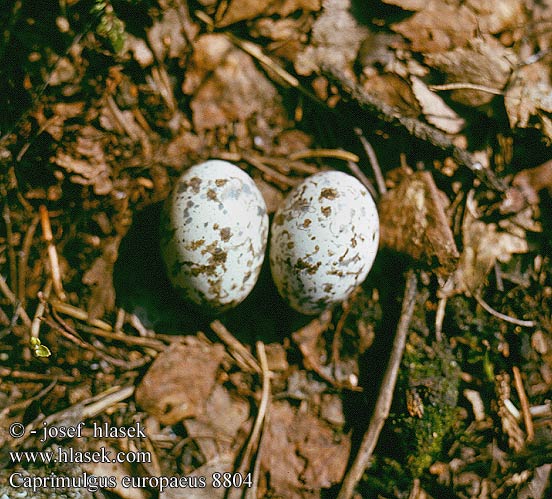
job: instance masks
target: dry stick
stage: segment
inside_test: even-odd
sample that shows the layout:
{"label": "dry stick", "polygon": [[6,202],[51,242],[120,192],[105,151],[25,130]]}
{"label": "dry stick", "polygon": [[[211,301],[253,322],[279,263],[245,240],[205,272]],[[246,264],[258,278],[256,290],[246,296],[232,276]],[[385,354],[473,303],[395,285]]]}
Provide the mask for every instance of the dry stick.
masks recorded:
{"label": "dry stick", "polygon": [[364,436],[357,455],[343,482],[337,499],[350,499],[357,484],[368,466],[373,452],[384,424],[389,414],[394,390],[402,357],[406,342],[407,335],[415,304],[418,279],[414,271],[410,270],[407,276],[404,296],[402,304],[401,314],[393,344],[391,355],[383,378],[380,390],[372,416],[369,423],[368,429]]}
{"label": "dry stick", "polygon": [[419,139],[427,142],[449,153],[459,163],[467,167],[482,181],[499,192],[504,192],[506,188],[501,181],[497,178],[492,170],[483,166],[479,161],[474,158],[470,152],[455,145],[449,136],[435,128],[414,118],[403,116],[397,109],[384,103],[379,99],[369,94],[360,86],[343,73],[328,65],[323,65],[323,71],[353,99],[358,103],[360,107],[377,116],[383,121],[393,124],[399,124],[407,130],[410,134]]}
{"label": "dry stick", "polygon": [[15,250],[13,246],[13,228],[11,218],[11,212],[7,203],[7,201],[4,206],[3,215],[4,220],[6,228],[7,244],[8,254],[9,258],[10,280],[10,284],[16,294],[18,295],[17,286],[17,271],[16,262],[17,262]]}
{"label": "dry stick", "polygon": [[521,376],[520,370],[517,366],[513,366],[514,383],[519,397],[522,410],[523,418],[526,430],[527,436],[526,441],[531,442],[534,438],[534,429],[533,422],[530,410],[530,406]]}
{"label": "dry stick", "polygon": [[513,317],[507,315],[497,311],[490,306],[478,293],[472,293],[474,297],[480,306],[489,313],[494,316],[506,322],[523,327],[535,327],[537,322],[530,320],[524,320]]}
{"label": "dry stick", "polygon": [[43,291],[38,293],[39,302],[36,309],[33,319],[31,327],[31,338],[38,338],[39,336],[40,327],[43,316],[46,309],[46,302],[49,298],[51,293],[52,285],[52,280],[48,279]]}
{"label": "dry stick", "polygon": [[19,254],[18,284],[18,297],[23,306],[25,305],[26,297],[26,274],[30,250],[35,232],[39,221],[39,216],[35,216],[32,221],[25,234],[21,250]]}
{"label": "dry stick", "polygon": [[19,314],[24,324],[29,327],[31,326],[31,320],[28,315],[24,309],[18,301],[15,295],[11,290],[3,277],[0,273],[0,290],[6,297],[15,308],[14,314]]}
{"label": "dry stick", "polygon": [[10,368],[0,367],[0,377],[9,377],[35,381],[45,381],[52,380],[61,382],[66,383],[73,383],[79,380],[75,377],[66,375],[54,374],[42,374],[33,372],[14,370]]}
{"label": "dry stick", "polygon": [[57,251],[53,241],[50,220],[48,211],[45,205],[41,205],[39,209],[40,217],[44,240],[46,241],[50,263],[50,270],[54,289],[58,297],[63,301],[66,299],[62,284]]}
{"label": "dry stick", "polygon": [[256,499],[259,477],[262,445],[262,438],[267,419],[266,416],[268,412],[270,404],[271,392],[270,382],[271,374],[268,367],[268,363],[264,344],[260,341],[256,341],[257,354],[262,372],[262,394],[258,412],[251,435],[244,457],[242,464],[250,460],[253,451],[256,446],[257,450],[256,458],[253,468],[253,474],[252,487],[246,493],[246,499]]}
{"label": "dry stick", "polygon": [[104,321],[100,319],[94,319],[90,321],[88,313],[82,309],[55,299],[51,299],[49,303],[53,308],[56,312],[60,312],[73,318],[76,319],[88,322],[92,326],[105,331],[109,332],[113,331],[111,325]]}
{"label": "dry stick", "polygon": [[261,369],[253,356],[245,346],[235,338],[219,320],[215,320],[209,325],[219,338],[228,348],[230,352],[240,367],[247,372],[255,372],[260,375]]}
{"label": "dry stick", "polygon": [[354,130],[355,133],[359,139],[368,158],[373,170],[379,192],[382,195],[386,193],[387,191],[384,178],[378,161],[377,156],[372,146],[363,134],[362,129],[355,127]]}
{"label": "dry stick", "polygon": [[353,174],[368,190],[374,199],[377,200],[378,198],[378,193],[368,178],[360,168],[357,164],[351,161],[347,162],[348,167]]}
{"label": "dry stick", "polygon": [[322,157],[340,159],[346,161],[351,161],[355,163],[359,163],[360,159],[357,155],[351,152],[345,150],[339,149],[329,149],[322,148],[318,149],[309,149],[296,152],[289,155],[290,160],[297,160],[311,158],[324,158]]}

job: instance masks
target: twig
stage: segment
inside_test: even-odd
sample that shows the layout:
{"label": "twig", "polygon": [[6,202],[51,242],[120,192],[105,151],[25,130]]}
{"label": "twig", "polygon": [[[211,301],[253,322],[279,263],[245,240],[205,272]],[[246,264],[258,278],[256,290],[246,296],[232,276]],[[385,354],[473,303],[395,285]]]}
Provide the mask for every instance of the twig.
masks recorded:
{"label": "twig", "polygon": [[26,297],[26,274],[30,250],[35,232],[39,222],[39,216],[35,216],[28,228],[25,234],[21,250],[19,254],[18,284],[18,297],[23,306],[25,305]]}
{"label": "twig", "polygon": [[384,178],[377,157],[373,148],[369,141],[367,140],[362,131],[363,130],[355,126],[354,131],[358,137],[362,145],[372,167],[380,195],[384,195],[387,191]]}
{"label": "twig", "polygon": [[291,178],[279,172],[268,166],[259,158],[255,156],[251,155],[242,155],[242,159],[250,164],[265,174],[268,178],[287,186],[293,187],[299,183],[300,179]]}
{"label": "twig", "polygon": [[99,329],[106,331],[112,331],[111,325],[106,322],[99,319],[95,319],[91,321],[89,321],[89,316],[87,312],[79,308],[74,306],[67,303],[62,302],[58,300],[53,299],[49,301],[49,303],[55,311],[60,312],[73,318],[76,319],[88,322],[91,325]]}
{"label": "twig", "polygon": [[218,319],[209,324],[211,328],[223,343],[229,348],[230,352],[240,367],[247,372],[254,372],[260,375],[261,369],[253,356],[246,347],[235,338]]}
{"label": "twig", "polygon": [[436,340],[441,343],[442,340],[442,328],[445,315],[447,301],[447,297],[441,297],[439,300],[436,313],[435,320],[435,330]]}
{"label": "twig", "polygon": [[355,163],[359,163],[360,159],[357,155],[348,151],[343,150],[339,149],[309,149],[292,153],[288,156],[292,160],[296,160],[310,158],[316,158],[325,157],[339,159],[346,161],[351,161]]}
{"label": "twig", "polygon": [[412,317],[416,300],[418,278],[414,270],[409,270],[407,277],[400,319],[398,324],[390,358],[383,378],[380,390],[372,416],[369,423],[368,429],[364,436],[357,455],[350,469],[346,475],[337,499],[350,499],[357,484],[367,468],[385,421],[389,414],[394,390],[410,324]]}
{"label": "twig", "polygon": [[399,111],[366,92],[360,85],[354,82],[343,73],[328,65],[324,65],[322,69],[333,81],[340,85],[344,92],[357,102],[361,108],[377,116],[383,121],[393,124],[399,124],[415,137],[431,144],[449,153],[459,163],[467,167],[482,181],[499,192],[505,192],[506,188],[502,181],[497,178],[491,169],[485,167],[466,150],[458,147],[454,144],[451,138],[439,130],[417,119],[401,115]]}
{"label": "twig", "polygon": [[377,200],[378,196],[378,193],[368,178],[360,168],[357,164],[349,160],[347,163],[349,169],[355,176],[368,190],[374,199]]}
{"label": "twig", "polygon": [[28,315],[17,299],[15,295],[11,290],[7,284],[3,276],[0,273],[0,290],[6,297],[15,308],[14,314],[16,315],[19,314],[24,324],[29,327],[31,326],[31,321]]}
{"label": "twig", "polygon": [[50,270],[54,289],[58,297],[63,301],[67,298],[64,292],[61,279],[61,275],[56,247],[53,242],[50,220],[48,211],[45,205],[41,205],[39,209],[40,217],[44,240],[47,244],[47,247],[50,264]]}
{"label": "twig", "polygon": [[518,319],[504,314],[497,311],[484,301],[482,297],[477,293],[472,293],[479,305],[489,313],[494,316],[509,323],[523,327],[536,327],[536,321]]}
{"label": "twig", "polygon": [[9,369],[11,368],[0,367],[0,377],[10,377],[36,381],[46,381],[51,380],[58,381],[64,383],[72,383],[78,381],[78,379],[74,377],[65,375],[55,374],[44,374],[33,372],[15,370]]}
{"label": "twig", "polygon": [[517,366],[513,366],[514,384],[519,397],[522,410],[523,418],[527,435],[526,440],[527,442],[531,442],[534,438],[534,429],[532,417],[530,410],[530,406],[521,376],[520,370]]}
{"label": "twig", "polygon": [[17,262],[15,250],[13,246],[13,228],[11,218],[11,212],[7,203],[5,201],[3,212],[3,216],[6,228],[7,247],[9,260],[9,268],[10,284],[16,294],[18,295],[17,286],[18,285],[17,278],[17,271],[16,262]]}
{"label": "twig", "polygon": [[36,309],[33,319],[31,327],[31,338],[38,338],[41,323],[46,307],[46,301],[49,299],[52,287],[52,280],[48,279],[43,291],[38,293],[39,302]]}
{"label": "twig", "polygon": [[119,341],[125,344],[135,346],[139,346],[152,349],[156,351],[163,351],[166,349],[166,345],[161,341],[153,338],[132,336],[122,332],[115,333],[106,331],[100,328],[83,325],[82,324],[78,326],[78,328],[89,334],[114,341]]}
{"label": "twig", "polygon": [[455,82],[451,83],[439,85],[430,85],[428,88],[433,91],[454,90],[474,90],[492,94],[495,95],[504,95],[503,91],[482,85],[470,83]]}
{"label": "twig", "polygon": [[256,344],[257,354],[260,363],[262,374],[262,393],[258,411],[248,444],[244,453],[242,461],[240,465],[240,470],[243,474],[246,469],[250,469],[249,463],[256,448],[259,451],[256,456],[256,460],[253,467],[254,471],[253,474],[252,487],[246,492],[246,499],[256,499],[259,476],[260,464],[260,457],[259,453],[261,449],[262,430],[265,425],[267,412],[268,412],[271,394],[270,383],[270,378],[271,374],[268,368],[268,364],[264,345],[260,340]]}

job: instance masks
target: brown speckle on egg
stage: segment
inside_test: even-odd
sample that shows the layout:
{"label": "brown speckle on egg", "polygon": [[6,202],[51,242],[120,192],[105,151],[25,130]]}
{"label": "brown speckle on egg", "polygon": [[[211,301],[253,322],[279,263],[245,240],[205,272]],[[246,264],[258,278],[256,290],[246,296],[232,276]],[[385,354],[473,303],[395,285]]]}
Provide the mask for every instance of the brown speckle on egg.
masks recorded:
{"label": "brown speckle on egg", "polygon": [[227,241],[231,238],[232,234],[231,229],[230,227],[226,227],[220,230],[220,236],[222,240],[223,241]]}

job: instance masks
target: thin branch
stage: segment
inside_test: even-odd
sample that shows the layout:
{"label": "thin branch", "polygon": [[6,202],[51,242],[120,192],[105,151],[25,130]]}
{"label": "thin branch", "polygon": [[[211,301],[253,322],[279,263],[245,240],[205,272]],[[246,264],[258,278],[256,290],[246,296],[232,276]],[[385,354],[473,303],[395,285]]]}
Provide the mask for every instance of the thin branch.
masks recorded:
{"label": "thin branch", "polygon": [[372,146],[369,141],[365,137],[361,128],[355,127],[354,131],[360,141],[372,167],[380,195],[386,194],[387,190],[385,182],[377,156]]}
{"label": "thin branch", "polygon": [[534,438],[534,427],[532,417],[530,410],[530,406],[521,375],[519,368],[517,366],[513,366],[514,384],[519,397],[522,410],[523,418],[527,435],[526,440],[527,442],[531,442]]}
{"label": "thin branch", "polygon": [[219,338],[228,348],[230,353],[241,368],[247,372],[254,372],[260,375],[261,369],[255,358],[245,346],[235,338],[219,320],[215,320],[210,325],[211,328]]}
{"label": "thin branch", "polygon": [[67,300],[63,288],[57,250],[53,240],[49,214],[45,205],[41,205],[39,209],[41,225],[44,239],[47,244],[47,247],[50,264],[50,270],[54,289],[57,296],[63,301]]}
{"label": "thin branch", "polygon": [[504,95],[504,92],[498,89],[493,88],[482,85],[470,83],[455,82],[451,83],[439,85],[430,85],[428,88],[433,91],[454,90],[472,90],[479,91],[496,95]]}
{"label": "thin branch", "polygon": [[414,271],[410,270],[407,277],[400,319],[398,324],[390,358],[382,381],[380,390],[372,416],[369,423],[368,429],[364,436],[357,455],[350,469],[346,475],[337,499],[351,499],[354,489],[367,468],[385,421],[389,414],[394,390],[406,342],[407,335],[412,317],[416,300],[418,278]]}
{"label": "thin branch", "polygon": [[523,327],[536,327],[536,321],[518,319],[507,315],[497,311],[484,301],[482,297],[478,293],[473,293],[474,297],[478,303],[482,308],[492,315],[506,322]]}
{"label": "thin branch", "polygon": [[474,175],[498,192],[504,192],[506,188],[502,181],[498,179],[490,168],[484,166],[467,150],[457,147],[449,136],[437,129],[415,118],[403,116],[398,110],[366,92],[362,87],[343,73],[328,65],[324,65],[323,71],[331,80],[339,85],[343,91],[356,101],[361,108],[375,115],[383,121],[393,124],[399,124],[409,132],[412,136],[429,143],[451,154],[454,160],[470,169]]}

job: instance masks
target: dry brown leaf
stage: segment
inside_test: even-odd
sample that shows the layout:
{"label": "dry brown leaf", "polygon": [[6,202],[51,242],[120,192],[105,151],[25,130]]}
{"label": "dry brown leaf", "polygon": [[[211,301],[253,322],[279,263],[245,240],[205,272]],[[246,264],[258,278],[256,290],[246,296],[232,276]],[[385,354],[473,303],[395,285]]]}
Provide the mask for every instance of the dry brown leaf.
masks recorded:
{"label": "dry brown leaf", "polygon": [[397,5],[407,10],[413,10],[418,11],[413,15],[404,21],[392,25],[392,29],[410,40],[414,51],[428,53],[444,51],[463,46],[477,33],[478,21],[476,16],[466,5],[457,5],[439,0],[383,0],[389,4]]}
{"label": "dry brown leaf", "polygon": [[387,192],[380,200],[378,206],[380,217],[380,244],[395,250],[409,255],[416,260],[421,260],[428,264],[437,264],[440,272],[447,275],[454,270],[459,256],[445,211],[447,201],[445,195],[438,190],[430,173],[425,171],[421,171],[404,176],[397,187]]}
{"label": "dry brown leaf", "polygon": [[350,448],[350,438],[346,435],[342,436],[340,441],[336,440],[333,430],[328,426],[308,413],[298,412],[288,402],[281,401],[272,403],[266,432],[262,442],[261,455],[261,470],[270,475],[270,486],[274,494],[290,499],[301,498],[310,490],[309,498],[320,497],[321,488],[328,488],[342,480],[347,462]]}
{"label": "dry brown leaf", "polygon": [[327,329],[331,321],[331,312],[326,311],[318,318],[312,320],[305,326],[301,328],[292,334],[293,341],[297,344],[303,356],[303,361],[306,368],[314,371],[324,378],[331,381],[331,369],[321,364],[321,360],[324,356],[318,344],[321,336]]}
{"label": "dry brown leaf", "polygon": [[495,223],[487,224],[479,220],[474,216],[475,206],[466,210],[462,226],[463,242],[463,249],[457,270],[453,276],[454,292],[463,292],[469,294],[476,293],[484,283],[489,273],[494,266],[496,261],[507,262],[511,259],[512,255],[518,253],[526,253],[528,249],[526,238],[506,232],[499,231],[498,227]]}
{"label": "dry brown leaf", "polygon": [[182,57],[185,53],[187,46],[187,42],[183,34],[183,27],[177,10],[173,8],[169,8],[163,12],[162,18],[154,22],[151,28],[147,29],[147,37],[149,44],[155,55],[157,61],[164,61],[166,57],[175,58]]}
{"label": "dry brown leaf", "polygon": [[550,64],[541,61],[535,63],[519,67],[513,75],[505,96],[504,101],[511,127],[527,128],[540,125],[549,142],[552,142],[552,98],[552,82],[550,72]]}
{"label": "dry brown leaf", "polygon": [[424,82],[416,76],[411,76],[412,86],[412,90],[421,106],[426,119],[429,123],[449,134],[455,134],[460,132],[465,126],[465,121],[454,111],[448,106],[440,96],[430,90]]}
{"label": "dry brown leaf", "polygon": [[546,189],[551,197],[552,195],[552,159],[534,168],[524,170],[516,174],[512,182],[512,186],[507,190],[505,198],[501,205],[501,213],[516,213],[520,211],[528,205],[537,205],[540,201],[539,192]]}
{"label": "dry brown leaf", "polygon": [[[230,455],[232,451],[237,449],[236,440],[246,434],[237,433],[249,419],[249,403],[245,400],[232,395],[221,384],[216,384],[207,400],[204,413],[198,418],[188,419],[183,422],[188,435],[192,438],[197,435],[203,437],[197,439],[197,444],[207,461],[214,459],[222,453]],[[211,438],[204,438],[207,434]]]}
{"label": "dry brown leaf", "polygon": [[191,67],[187,70],[183,88],[184,94],[193,95],[191,105],[195,130],[202,131],[222,126],[234,121],[243,122],[256,113],[267,112],[267,109],[273,108],[277,99],[277,93],[271,82],[256,68],[251,56],[234,47],[224,35],[208,34],[201,37],[196,43]]}
{"label": "dry brown leaf", "polygon": [[215,384],[217,370],[225,352],[221,344],[209,345],[194,337],[189,337],[186,344],[173,344],[163,352],[159,354],[136,389],[136,401],[145,410],[156,417],[163,424],[174,424],[188,417],[199,417],[205,409],[205,404]]}
{"label": "dry brown leaf", "polygon": [[[502,90],[507,83],[516,60],[516,56],[512,50],[506,48],[495,39],[491,37],[485,37],[472,39],[466,47],[458,47],[451,51],[429,54],[425,56],[425,62],[430,66],[446,74],[446,83],[460,83],[481,85],[496,91]],[[478,106],[488,103],[495,97],[493,93],[469,89],[454,90],[451,94],[451,98],[456,101],[469,106]]]}
{"label": "dry brown leaf", "polygon": [[89,320],[100,318],[107,312],[111,312],[115,304],[115,291],[113,281],[113,268],[118,256],[118,249],[120,242],[120,237],[105,238],[103,249],[102,256],[96,258],[89,269],[87,270],[82,279],[83,283],[92,288],[91,296],[88,305],[88,310]]}
{"label": "dry brown leaf", "polygon": [[370,94],[376,97],[400,112],[403,116],[412,117],[419,117],[421,109],[411,87],[408,83],[398,76],[389,73],[379,75],[375,75],[367,79],[363,84],[363,88]]}
{"label": "dry brown leaf", "polygon": [[481,33],[489,33],[494,34],[509,30],[515,29],[524,25],[526,17],[525,14],[525,2],[522,0],[468,0],[464,3],[477,15],[478,29]]}
{"label": "dry brown leaf", "polygon": [[545,26],[548,28],[552,25],[552,2],[548,1],[543,2],[533,2],[531,14],[534,27],[530,36],[535,36],[536,44],[542,51],[546,51],[552,48],[552,29],[541,29]]}
{"label": "dry brown leaf", "polygon": [[308,75],[319,70],[322,64],[330,66],[339,71],[345,71],[350,73],[362,42],[368,36],[369,32],[366,27],[359,25],[350,11],[350,0],[326,0],[322,13],[313,25],[310,45],[302,53],[298,54],[295,63],[295,70],[302,75]]}
{"label": "dry brown leaf", "polygon": [[320,10],[321,4],[321,0],[232,0],[223,12],[217,12],[218,19],[216,23],[217,27],[224,27],[240,21],[249,20],[253,19],[261,15],[267,16],[272,16],[277,15],[282,17],[286,17],[290,14],[297,11],[311,12]]}

